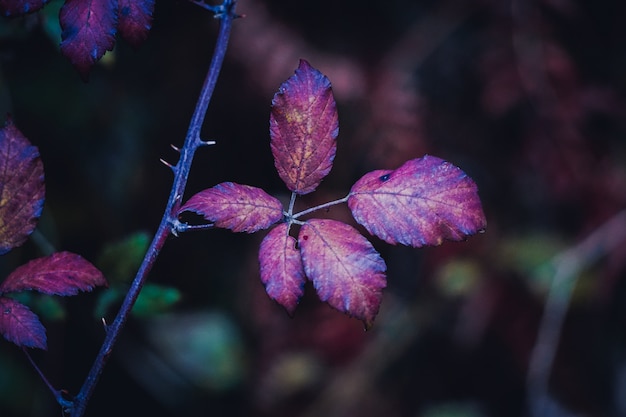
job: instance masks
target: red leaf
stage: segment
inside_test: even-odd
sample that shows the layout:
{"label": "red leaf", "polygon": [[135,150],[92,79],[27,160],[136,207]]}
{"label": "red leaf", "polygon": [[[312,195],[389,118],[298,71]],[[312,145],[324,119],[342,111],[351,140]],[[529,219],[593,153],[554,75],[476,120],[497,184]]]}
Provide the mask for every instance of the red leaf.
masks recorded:
{"label": "red leaf", "polygon": [[273,99],[270,121],[271,148],[278,174],[290,190],[299,194],[306,194],[314,191],[331,169],[336,150],[336,138],[338,134],[338,116],[330,82],[322,73],[310,66],[307,61],[301,60],[295,74],[282,84]]}
{"label": "red leaf", "polygon": [[0,0],[0,13],[7,17],[17,16],[26,14],[34,12],[42,8],[50,0]]}
{"label": "red leaf", "polygon": [[91,68],[104,54],[108,50],[112,50],[115,42],[118,6],[117,0],[66,0],[60,11],[59,16],[62,32],[61,52],[66,56],[78,71],[83,79],[86,79]]}
{"label": "red leaf", "polygon": [[382,290],[386,285],[385,271],[386,266],[384,261],[368,240],[352,227],[344,223],[334,220],[310,219],[302,227],[298,237],[305,273],[312,281],[321,300],[326,301],[334,308],[362,320],[367,328],[371,327],[378,311],[382,296]]}
{"label": "red leaf", "polygon": [[69,252],[58,252],[49,256],[32,260],[14,270],[0,286],[0,293],[15,292],[26,290],[35,290],[47,294],[67,296],[76,294],[80,291],[90,291],[96,286],[107,286],[106,280],[97,268],[80,256]]}
{"label": "red leaf", "polygon": [[236,232],[244,232],[251,233],[268,227],[282,219],[283,215],[282,205],[280,201],[259,188],[230,182],[225,182],[200,192],[191,197],[180,209],[178,214],[188,210],[201,215],[207,220],[213,222],[216,227],[226,228]]}
{"label": "red leaf", "polygon": [[152,24],[152,16],[154,9],[154,0],[119,0],[119,15],[118,30],[121,36],[135,48],[139,47],[147,37]]}
{"label": "red leaf", "polygon": [[461,170],[453,165],[438,158],[430,156],[408,161],[397,170],[379,170],[368,173],[355,183],[350,192],[348,204],[356,221],[363,226],[371,233],[391,244],[399,243],[416,247],[441,244],[444,239],[461,240],[467,236],[483,230],[487,226],[475,183]]}
{"label": "red leaf", "polygon": [[294,312],[296,307],[304,292],[305,277],[300,252],[296,247],[296,240],[288,234],[288,226],[285,222],[270,230],[260,245],[259,253],[260,271],[261,279],[269,296],[283,306],[291,316]]}
{"label": "red leaf", "polygon": [[0,129],[0,254],[4,254],[13,248],[22,244],[35,228],[43,206],[45,190],[43,166],[38,151],[9,120],[4,128]]}
{"label": "red leaf", "polygon": [[24,305],[12,299],[5,297],[0,297],[0,332],[7,340],[12,342],[21,347],[27,347],[45,349],[47,348],[46,333],[45,329],[39,320],[36,314],[32,312]]}

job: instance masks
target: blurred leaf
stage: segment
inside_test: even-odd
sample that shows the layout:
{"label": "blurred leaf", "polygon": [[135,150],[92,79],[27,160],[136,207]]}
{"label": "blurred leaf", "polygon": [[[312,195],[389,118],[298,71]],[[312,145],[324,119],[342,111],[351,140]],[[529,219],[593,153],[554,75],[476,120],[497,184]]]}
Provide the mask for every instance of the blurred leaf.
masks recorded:
{"label": "blurred leaf", "polygon": [[466,295],[472,291],[480,281],[481,277],[481,270],[477,262],[466,259],[454,259],[447,262],[438,269],[436,273],[436,282],[443,293],[452,297]]}
{"label": "blurred leaf", "polygon": [[240,383],[245,373],[244,358],[244,346],[239,330],[228,316],[221,313],[197,313],[193,314],[172,314],[155,317],[147,324],[148,336],[151,342],[172,365],[177,369],[178,373],[187,377],[198,386],[206,389],[217,390],[225,390],[233,387]]}
{"label": "blurred leaf", "polygon": [[137,232],[117,242],[109,244],[103,249],[96,263],[110,281],[125,282],[129,282],[135,275],[141,263],[150,243],[150,236],[144,232]]}
{"label": "blurred leaf", "polygon": [[565,248],[563,241],[555,236],[540,234],[528,234],[530,235],[515,237],[509,237],[502,240],[499,246],[500,254],[496,259],[503,263],[506,268],[510,268],[514,270],[522,276],[527,277],[531,286],[541,294],[545,294],[551,285],[555,271],[552,262],[553,258]]}
{"label": "blurred leaf", "polygon": [[52,296],[50,295],[24,291],[22,292],[11,294],[11,298],[12,298],[24,304],[40,316],[47,321],[57,321],[64,320],[66,316],[66,310],[58,297]]}
{"label": "blurred leaf", "polygon": [[[179,302],[182,296],[179,290],[172,287],[149,283],[144,286],[131,312],[135,317],[148,317],[156,314],[165,312]],[[94,312],[96,318],[106,317],[109,314],[110,310],[122,301],[126,294],[128,287],[124,285],[117,285],[106,291],[102,292],[98,298]]]}
{"label": "blurred leaf", "polygon": [[483,417],[486,415],[475,406],[470,404],[467,405],[463,404],[454,404],[450,403],[448,404],[443,404],[435,406],[429,408],[420,415],[423,417]]}
{"label": "blurred leaf", "polygon": [[45,33],[51,41],[52,44],[58,47],[61,39],[61,29],[59,21],[59,16],[60,10],[64,2],[60,0],[54,0],[49,3],[40,11],[38,15],[41,20],[42,27]]}

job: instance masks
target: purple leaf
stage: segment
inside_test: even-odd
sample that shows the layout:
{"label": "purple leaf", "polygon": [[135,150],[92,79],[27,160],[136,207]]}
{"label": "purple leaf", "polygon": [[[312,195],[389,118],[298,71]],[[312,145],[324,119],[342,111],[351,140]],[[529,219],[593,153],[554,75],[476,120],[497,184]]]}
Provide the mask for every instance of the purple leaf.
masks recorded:
{"label": "purple leaf", "polygon": [[118,30],[121,36],[135,48],[139,47],[147,37],[152,24],[152,16],[154,9],[154,0],[119,0],[118,8],[119,12]]}
{"label": "purple leaf", "polygon": [[295,74],[282,84],[273,99],[270,120],[271,149],[279,176],[290,190],[299,194],[306,194],[314,191],[331,169],[336,150],[336,138],[338,134],[338,116],[330,82],[322,73],[310,66],[307,61],[301,60]]}
{"label": "purple leaf", "polygon": [[37,148],[33,146],[9,120],[4,128],[0,129],[0,254],[4,254],[13,248],[22,244],[35,228],[43,206],[45,190],[43,166]]}
{"label": "purple leaf", "polygon": [[410,160],[396,170],[379,170],[368,173],[355,183],[350,192],[348,204],[356,221],[363,226],[372,234],[391,244],[399,243],[416,247],[427,245],[439,245],[445,239],[458,241],[485,228],[486,222],[475,183],[462,170],[447,162],[435,157],[426,155],[422,158]]}
{"label": "purple leaf", "polygon": [[115,38],[117,22],[118,4],[117,0],[66,0],[60,11],[59,17],[62,31],[61,51],[70,61],[78,71],[83,79],[86,79],[92,66],[102,57],[107,50],[112,50],[115,43]]}
{"label": "purple leaf", "polygon": [[284,307],[291,316],[295,309],[304,292],[305,277],[300,252],[296,247],[296,240],[288,234],[288,224],[282,223],[271,230],[262,241],[259,251],[260,275],[268,295]]}
{"label": "purple leaf", "polygon": [[207,220],[213,222],[216,227],[226,228],[236,232],[244,232],[251,233],[268,227],[282,219],[283,215],[282,205],[280,201],[259,188],[230,182],[225,182],[200,192],[191,197],[180,209],[178,214],[188,210],[201,215]]}
{"label": "purple leaf", "polygon": [[0,297],[0,332],[7,340],[12,342],[21,347],[27,347],[45,349],[47,348],[46,333],[45,329],[39,320],[36,314],[32,312],[24,305],[12,299],[5,297]]}
{"label": "purple leaf", "polygon": [[69,252],[58,252],[49,256],[32,260],[14,270],[0,286],[0,293],[17,292],[25,290],[35,290],[46,294],[67,296],[76,294],[80,291],[90,291],[96,286],[107,286],[106,280],[97,268],[80,256]]}
{"label": "purple leaf", "polygon": [[43,7],[50,0],[0,0],[0,13],[7,17],[17,16],[26,14],[37,11]]}
{"label": "purple leaf", "polygon": [[306,275],[313,283],[321,300],[327,302],[334,308],[362,320],[367,330],[371,326],[378,311],[382,296],[382,290],[386,285],[385,271],[386,266],[384,261],[368,240],[352,227],[344,223],[334,220],[310,219],[302,227],[298,237],[304,268]]}

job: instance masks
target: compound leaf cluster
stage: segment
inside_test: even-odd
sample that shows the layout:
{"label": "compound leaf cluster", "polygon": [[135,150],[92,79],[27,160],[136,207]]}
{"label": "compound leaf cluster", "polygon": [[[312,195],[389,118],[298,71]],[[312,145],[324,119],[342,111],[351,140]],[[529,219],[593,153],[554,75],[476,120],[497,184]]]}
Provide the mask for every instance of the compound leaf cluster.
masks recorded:
{"label": "compound leaf cluster", "polygon": [[[223,183],[193,195],[177,212],[192,211],[203,216],[215,226],[238,232],[254,232],[272,227],[261,243],[259,251],[260,275],[268,295],[292,314],[303,294],[306,280],[311,280],[320,299],[336,309],[361,320],[369,329],[377,315],[386,283],[386,263],[370,242],[351,225],[332,219],[298,219],[322,206],[293,214],[294,198],[314,191],[332,168],[339,128],[336,105],[329,79],[303,59],[295,74],[283,83],[273,98],[270,119],[270,146],[278,174],[292,194],[290,206],[284,209],[280,201],[258,188],[231,183]],[[390,244],[400,244],[416,247],[441,244],[445,240],[459,241],[486,228],[486,222],[476,185],[461,169],[436,157],[427,155],[421,158],[410,160],[395,170],[377,170],[366,174],[355,183],[346,197],[323,206],[346,202],[355,220],[371,234]]]}
{"label": "compound leaf cluster", "polygon": [[[15,269],[0,285],[0,333],[8,340],[20,346],[46,349],[46,332],[37,315],[25,305],[10,297],[11,294],[32,290],[45,294],[67,296],[76,294],[80,291],[90,291],[97,286],[106,286],[106,280],[98,269],[79,255],[68,252],[56,252],[51,255],[33,260]],[[35,228],[42,211],[45,193],[43,164],[40,159],[38,151],[10,120],[0,131],[0,255],[23,244]]]}
{"label": "compound leaf cluster", "polygon": [[[77,70],[83,79],[87,78],[92,67],[106,52],[112,50],[115,44],[118,33],[134,47],[138,47],[146,38],[151,27],[154,8],[154,0],[65,0],[59,14],[59,20],[62,31],[60,48],[63,55],[67,57]],[[50,0],[0,0],[0,13],[7,17],[20,16],[40,10]]]}

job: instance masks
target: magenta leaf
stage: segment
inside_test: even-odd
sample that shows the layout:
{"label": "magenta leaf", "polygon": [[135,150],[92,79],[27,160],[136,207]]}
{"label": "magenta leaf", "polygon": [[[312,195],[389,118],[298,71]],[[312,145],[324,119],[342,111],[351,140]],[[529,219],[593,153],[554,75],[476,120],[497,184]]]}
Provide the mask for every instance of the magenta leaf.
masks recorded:
{"label": "magenta leaf", "polygon": [[382,290],[386,285],[385,262],[369,241],[354,228],[344,223],[334,220],[310,219],[302,226],[298,237],[304,269],[307,277],[312,281],[321,300],[327,302],[334,308],[362,320],[367,328],[371,327],[378,312],[382,296]]}
{"label": "magenta leaf", "polygon": [[34,12],[42,8],[50,0],[0,0],[0,13],[7,17],[17,16]]}
{"label": "magenta leaf", "polygon": [[147,37],[152,24],[152,16],[154,9],[154,0],[119,0],[118,8],[119,14],[118,30],[121,36],[135,48],[139,47]]}
{"label": "magenta leaf", "polygon": [[296,240],[288,234],[289,227],[287,223],[282,223],[271,230],[262,241],[259,251],[260,273],[262,281],[269,296],[285,308],[289,314],[293,315],[295,309],[304,292],[305,278],[300,251],[296,247]]}
{"label": "magenta leaf", "polygon": [[107,286],[105,278],[97,268],[80,256],[69,252],[58,252],[49,256],[33,260],[15,269],[0,286],[0,293],[17,292],[25,290],[35,290],[46,294],[67,296],[76,294],[80,291],[90,291],[96,286]]}
{"label": "magenta leaf", "polygon": [[298,194],[306,194],[314,191],[331,169],[336,150],[336,138],[338,134],[338,116],[330,82],[322,73],[310,66],[306,60],[300,60],[300,64],[294,75],[282,84],[273,99],[270,120],[271,149],[279,176],[290,190]]}
{"label": "magenta leaf", "polygon": [[43,165],[38,151],[9,120],[4,128],[0,129],[0,255],[23,243],[35,228],[43,206],[45,190]]}
{"label": "magenta leaf", "polygon": [[117,22],[118,4],[117,0],[66,0],[60,11],[59,16],[62,32],[61,52],[66,56],[78,71],[82,78],[86,79],[92,66],[102,57],[107,50],[112,50],[115,43],[115,38]]}
{"label": "magenta leaf", "polygon": [[350,192],[348,204],[356,221],[363,226],[372,234],[391,244],[399,243],[416,247],[427,245],[440,245],[444,239],[457,241],[485,229],[486,221],[475,183],[461,169],[436,157],[428,156],[408,161],[396,170],[379,170],[368,173],[355,183]]}
{"label": "magenta leaf", "polygon": [[204,190],[192,196],[180,209],[178,214],[188,210],[201,215],[207,220],[213,222],[216,227],[229,229],[235,232],[244,232],[251,233],[268,227],[282,219],[283,215],[282,205],[280,201],[259,188],[230,182],[225,182]]}
{"label": "magenta leaf", "polygon": [[0,297],[0,332],[7,340],[12,342],[19,346],[45,349],[47,348],[46,333],[45,329],[39,320],[37,316],[24,305],[15,300],[5,297]]}

